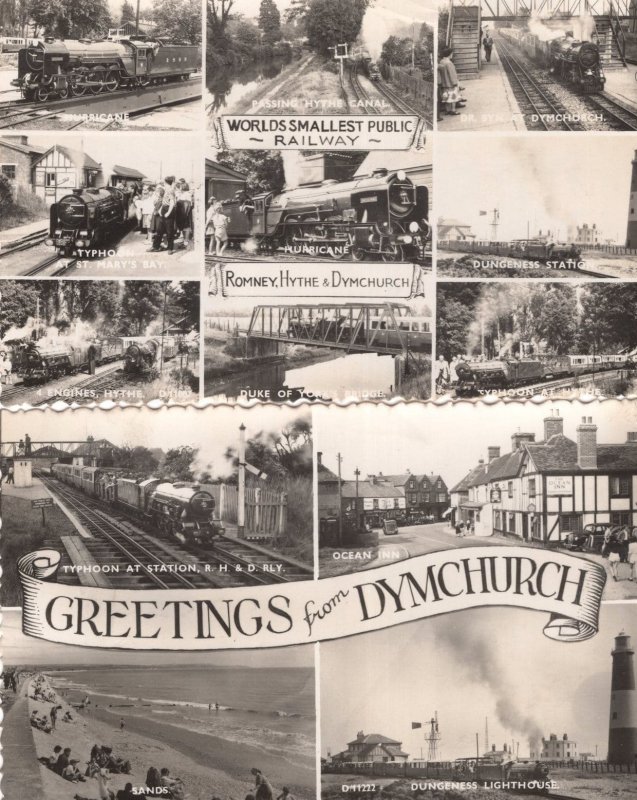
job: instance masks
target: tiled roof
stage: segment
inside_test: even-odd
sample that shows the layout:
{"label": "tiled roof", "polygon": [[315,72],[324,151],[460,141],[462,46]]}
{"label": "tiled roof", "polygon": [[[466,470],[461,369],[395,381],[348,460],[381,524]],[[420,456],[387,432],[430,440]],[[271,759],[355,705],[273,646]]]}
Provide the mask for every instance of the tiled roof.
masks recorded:
{"label": "tiled roof", "polygon": [[376,745],[380,744],[393,745],[400,747],[401,742],[379,734],[372,733],[366,735],[361,739],[356,739],[348,743],[348,745],[358,744],[362,743],[367,744]]}
{"label": "tiled roof", "polygon": [[486,471],[486,464],[480,463],[462,478],[455,486],[450,489],[450,493],[456,493],[466,491],[468,491],[471,486],[477,485],[482,482],[481,479]]}
{"label": "tiled roof", "polygon": [[78,456],[87,455],[97,455],[101,449],[105,449],[120,450],[117,446],[105,439],[100,439],[98,440],[89,441],[79,446],[73,451],[72,455]]}
{"label": "tiled roof", "polygon": [[[393,485],[385,483],[373,483],[370,481],[358,481],[358,497],[370,497],[399,498],[404,497],[403,493]],[[342,486],[342,496],[346,498],[355,498],[357,490],[355,481],[343,481]]]}

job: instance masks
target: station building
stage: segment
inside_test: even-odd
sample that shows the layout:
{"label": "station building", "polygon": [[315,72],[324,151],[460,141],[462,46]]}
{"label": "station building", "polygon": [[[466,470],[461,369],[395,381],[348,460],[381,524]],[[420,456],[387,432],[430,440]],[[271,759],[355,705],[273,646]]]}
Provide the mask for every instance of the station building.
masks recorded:
{"label": "station building", "polygon": [[581,532],[588,523],[608,523],[618,525],[637,525],[637,431],[628,431],[624,443],[598,443],[597,428],[591,417],[583,417],[575,432],[575,439],[564,434],[564,420],[557,412],[544,419],[543,439],[537,441],[535,432],[516,432],[511,435],[511,449],[503,455],[499,446],[488,447],[488,458],[479,462],[451,491],[453,519],[474,522],[476,535],[488,536],[494,534],[549,544],[559,544],[569,532]]}
{"label": "station building", "polygon": [[578,757],[577,750],[577,743],[569,739],[566,733],[559,739],[556,734],[551,733],[548,739],[542,738],[540,748],[539,743],[531,743],[530,758],[538,760],[560,761],[565,760],[574,759]]}
{"label": "station building", "polygon": [[405,762],[410,755],[402,750],[402,743],[380,734],[366,734],[359,730],[355,739],[348,743],[346,750],[331,756],[332,762],[358,763],[363,762]]}

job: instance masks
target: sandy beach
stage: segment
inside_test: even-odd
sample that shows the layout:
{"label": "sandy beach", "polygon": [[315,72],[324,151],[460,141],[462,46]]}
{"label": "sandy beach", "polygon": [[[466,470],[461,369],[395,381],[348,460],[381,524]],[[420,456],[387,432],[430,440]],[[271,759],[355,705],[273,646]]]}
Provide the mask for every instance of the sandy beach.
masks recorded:
{"label": "sandy beach", "polygon": [[[231,800],[241,800],[254,788],[250,767],[259,767],[272,783],[276,798],[285,784],[296,797],[305,800],[314,797],[312,769],[307,765],[293,765],[282,756],[267,754],[248,746],[125,713],[126,709],[88,708],[78,711],[71,704],[71,697],[56,692],[56,703],[62,706],[55,731],[48,733],[31,728],[37,759],[26,751],[23,756],[37,762],[30,765],[14,759],[6,764],[6,774],[10,779],[12,770],[23,772],[30,769],[41,778],[44,800],[73,800],[76,794],[88,800],[100,800],[96,779],[88,778],[83,782],[71,783],[38,762],[37,758],[50,756],[56,744],[72,749],[71,757],[79,760],[78,769],[85,771],[93,744],[112,746],[114,755],[131,761],[131,774],[112,774],[108,786],[115,793],[130,781],[134,787],[144,786],[148,767],[168,767],[171,776],[183,779],[187,800],[210,800],[214,797]],[[33,699],[33,679],[22,681],[18,699],[27,697],[26,703],[17,703],[7,716],[6,725],[29,726],[28,718],[35,709],[39,716],[49,716],[52,703]],[[67,710],[71,711],[75,721],[68,723],[59,721]],[[46,684],[55,691],[55,679],[46,678]],[[124,728],[120,729],[120,719],[124,719]]]}

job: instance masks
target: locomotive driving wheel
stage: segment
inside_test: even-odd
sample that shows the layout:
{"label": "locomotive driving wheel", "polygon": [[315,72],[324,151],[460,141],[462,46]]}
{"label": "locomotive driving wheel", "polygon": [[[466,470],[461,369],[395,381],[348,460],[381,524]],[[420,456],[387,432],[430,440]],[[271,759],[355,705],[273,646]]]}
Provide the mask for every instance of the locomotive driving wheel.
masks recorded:
{"label": "locomotive driving wheel", "polygon": [[86,93],[87,87],[78,83],[78,79],[77,77],[71,82],[70,89],[72,95],[77,97],[82,96]]}
{"label": "locomotive driving wheel", "polygon": [[89,77],[91,83],[97,83],[97,85],[93,85],[89,87],[91,94],[96,95],[100,93],[105,87],[105,74],[104,70],[97,68]]}
{"label": "locomotive driving wheel", "polygon": [[111,70],[107,72],[105,79],[104,86],[105,91],[111,93],[117,90],[119,86],[120,82],[119,73],[115,70]]}
{"label": "locomotive driving wheel", "polygon": [[50,91],[48,87],[42,86],[40,85],[35,89],[34,94],[34,99],[38,102],[44,102],[48,99],[50,95]]}
{"label": "locomotive driving wheel", "polygon": [[383,246],[381,253],[382,262],[391,263],[403,261],[403,254],[402,247],[393,243],[388,243]]}

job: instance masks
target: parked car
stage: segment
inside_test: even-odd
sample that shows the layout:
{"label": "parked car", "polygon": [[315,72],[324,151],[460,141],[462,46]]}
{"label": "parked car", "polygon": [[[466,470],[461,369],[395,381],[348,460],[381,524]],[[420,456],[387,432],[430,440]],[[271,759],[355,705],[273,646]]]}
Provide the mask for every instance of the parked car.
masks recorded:
{"label": "parked car", "polygon": [[387,518],[383,520],[383,533],[388,536],[391,535],[395,535],[399,533],[398,522],[394,519]]}

